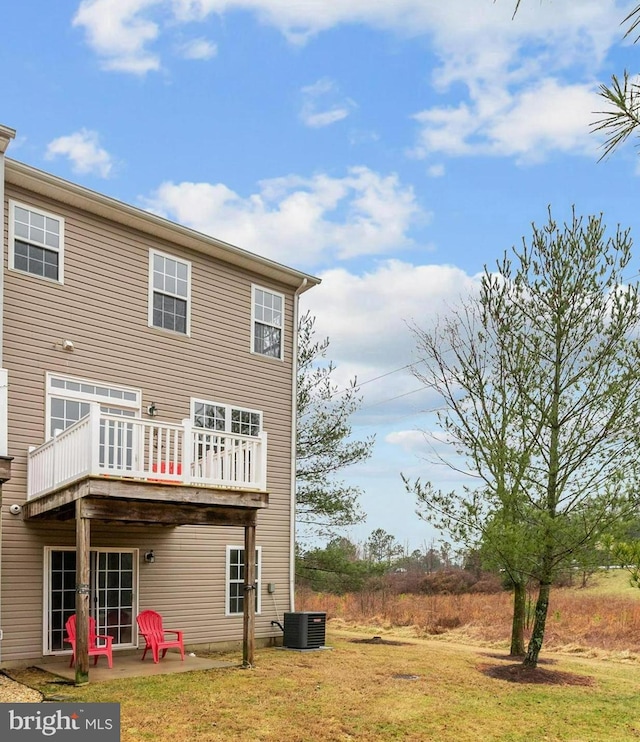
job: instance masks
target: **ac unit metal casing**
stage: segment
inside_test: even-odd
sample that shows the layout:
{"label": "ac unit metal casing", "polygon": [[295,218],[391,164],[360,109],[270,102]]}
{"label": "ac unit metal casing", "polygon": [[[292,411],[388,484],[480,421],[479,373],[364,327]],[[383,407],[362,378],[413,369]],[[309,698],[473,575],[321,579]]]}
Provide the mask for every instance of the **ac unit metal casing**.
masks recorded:
{"label": "ac unit metal casing", "polygon": [[317,649],[324,646],[326,633],[326,612],[284,612],[284,628],[283,647],[295,649]]}

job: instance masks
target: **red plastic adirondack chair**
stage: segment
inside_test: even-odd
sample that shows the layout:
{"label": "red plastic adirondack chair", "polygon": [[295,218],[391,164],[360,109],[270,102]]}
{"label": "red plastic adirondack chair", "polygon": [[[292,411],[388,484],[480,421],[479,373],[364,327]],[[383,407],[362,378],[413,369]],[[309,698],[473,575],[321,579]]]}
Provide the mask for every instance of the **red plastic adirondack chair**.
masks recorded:
{"label": "red plastic adirondack chair", "polygon": [[[106,655],[109,668],[113,668],[112,651],[112,637],[108,635],[100,635],[96,634],[96,623],[94,617],[89,617],[89,656],[94,656],[94,665],[96,665],[100,655]],[[71,644],[72,650],[72,655],[70,663],[70,667],[74,666],[76,659],[76,616],[74,613],[67,621],[65,625],[67,636],[64,641]],[[102,640],[100,646],[97,640]]]}
{"label": "red plastic adirondack chair", "polygon": [[[181,658],[184,661],[183,631],[164,629],[162,616],[158,613],[152,610],[145,610],[136,617],[140,632],[143,636],[146,642],[145,649],[142,658],[143,661],[148,650],[151,649],[153,657],[154,663],[158,663],[160,656],[160,650],[162,650],[162,657],[166,656],[167,648],[174,647],[180,648]],[[175,639],[170,639],[166,638],[167,633],[175,635]]]}

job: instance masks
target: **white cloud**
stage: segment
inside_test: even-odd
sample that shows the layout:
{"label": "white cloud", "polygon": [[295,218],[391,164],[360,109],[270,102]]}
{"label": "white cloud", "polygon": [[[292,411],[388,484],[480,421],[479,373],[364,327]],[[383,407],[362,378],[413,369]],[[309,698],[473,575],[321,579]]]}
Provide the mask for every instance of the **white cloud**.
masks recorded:
{"label": "white cloud", "polygon": [[385,436],[384,441],[392,445],[397,445],[407,452],[412,453],[424,452],[426,442],[424,431],[412,429],[413,430],[403,430],[391,432]]}
{"label": "white cloud", "polygon": [[88,42],[101,59],[103,68],[108,70],[121,71],[140,75],[160,69],[160,61],[158,56],[148,51],[145,47],[159,36],[159,25],[142,14],[146,11],[153,11],[160,3],[156,0],[83,0],[80,5],[73,19],[73,25],[85,29]]}
{"label": "white cloud", "polygon": [[343,107],[334,107],[329,110],[321,112],[316,112],[304,105],[301,114],[301,119],[306,125],[312,128],[321,128],[330,125],[346,118],[349,114],[349,108]]}
{"label": "white cloud", "polygon": [[443,93],[450,93],[455,82],[466,88],[466,95],[450,96],[447,105],[434,106],[415,115],[421,126],[414,154],[422,158],[435,153],[453,156],[485,155],[514,157],[521,162],[544,160],[551,152],[594,153],[598,143],[589,130],[598,104],[595,79],[608,50],[620,37],[619,23],[625,14],[625,3],[614,0],[586,0],[578,4],[570,0],[550,3],[524,2],[514,21],[508,17],[514,5],[500,1],[501,10],[492,14],[482,3],[475,3],[468,13],[456,16],[450,3],[443,6],[433,34],[434,48],[442,63],[431,75],[435,87]]}
{"label": "white cloud", "polygon": [[425,457],[430,457],[436,462],[446,458],[457,459],[461,458],[451,448],[455,442],[452,436],[443,430],[436,428],[434,429],[406,429],[393,431],[384,436],[384,441],[389,444],[400,447],[403,451]]}
{"label": "white cloud", "polygon": [[195,38],[179,45],[179,53],[183,58],[193,60],[207,60],[212,58],[217,55],[217,45],[204,38]]}
{"label": "white cloud", "polygon": [[414,154],[422,158],[436,153],[456,156],[477,154],[501,156],[514,156],[522,161],[537,161],[545,159],[551,152],[595,153],[598,144],[590,129],[599,100],[594,86],[581,84],[564,84],[553,78],[547,78],[512,94],[503,89],[499,95],[483,90],[474,92],[470,103],[462,103],[454,107],[435,107],[415,115],[422,128]]}
{"label": "white cloud", "polygon": [[301,88],[303,100],[300,117],[304,124],[315,129],[330,125],[346,118],[356,105],[351,99],[345,98],[341,95],[335,82],[327,78],[322,78],[312,85]]}
{"label": "white cloud", "polygon": [[263,255],[297,265],[314,266],[333,258],[348,259],[356,256],[382,254],[408,248],[413,245],[409,232],[415,223],[429,217],[417,204],[412,188],[401,185],[396,175],[381,175],[365,167],[352,167],[343,178],[335,178],[321,174],[307,179],[293,175],[261,182],[259,191],[244,198],[223,184],[197,183],[164,183],[144,202],[148,208],[198,230]]}
{"label": "white cloud", "polygon": [[415,351],[415,339],[410,328],[412,324],[428,329],[438,316],[444,316],[463,299],[477,291],[478,279],[451,265],[417,265],[397,260],[386,260],[364,275],[356,275],[341,267],[321,273],[322,284],[302,296],[302,309],[316,315],[317,336],[330,338],[329,358],[336,362],[336,380],[343,387],[356,375],[360,383],[376,378],[375,382],[364,384],[362,390],[364,401],[360,419],[384,421],[401,417],[409,417],[423,411],[436,409],[441,403],[437,396],[412,375],[410,368],[401,368],[418,361]]}
{"label": "white cloud", "polygon": [[[441,0],[349,0],[307,0],[295,3],[288,0],[83,0],[73,22],[86,29],[89,43],[104,60],[106,67],[139,73],[159,68],[159,59],[146,48],[159,34],[180,24],[203,22],[212,14],[220,15],[240,9],[252,12],[265,24],[276,27],[292,42],[302,43],[312,35],[343,24],[361,24],[409,35],[429,35],[442,62],[437,77],[439,84],[446,87],[456,80],[464,81],[498,79],[506,74],[518,76],[524,70],[566,67],[577,62],[593,67],[601,62],[614,38],[620,38],[619,24],[628,4],[614,0],[558,0],[548,3],[524,2],[516,19],[512,20],[514,0],[450,0],[446,3]],[[517,58],[530,43],[537,44],[536,57]],[[160,10],[165,12],[165,25],[160,27]]]}
{"label": "white cloud", "polygon": [[431,165],[427,169],[427,173],[430,177],[437,178],[444,176],[445,172],[445,166],[441,163]]}
{"label": "white cloud", "polygon": [[[415,115],[422,126],[413,153],[422,158],[434,152],[449,155],[488,154],[515,157],[522,161],[541,159],[553,151],[591,153],[596,143],[588,133],[596,100],[594,81],[612,44],[620,39],[620,22],[629,8],[626,0],[561,0],[523,3],[516,18],[512,18],[515,0],[396,0],[392,3],[385,0],[306,0],[297,4],[288,0],[82,0],[73,24],[84,29],[89,45],[96,51],[106,69],[142,74],[161,68],[160,55],[152,47],[164,35],[177,33],[186,24],[205,23],[211,15],[223,15],[240,9],[255,14],[262,23],[276,28],[293,43],[304,43],[310,36],[344,24],[361,24],[403,35],[429,37],[430,46],[439,61],[431,76],[432,85],[444,94],[459,83],[467,93],[449,101],[447,106],[434,106]],[[308,127],[326,127],[346,118],[354,108],[353,102],[338,95],[335,89],[313,91],[312,86],[305,91],[300,117]],[[191,48],[192,58],[209,59],[215,52],[215,45],[200,38]]]}
{"label": "white cloud", "polygon": [[50,160],[60,156],[69,158],[73,171],[80,174],[96,174],[103,178],[108,178],[112,172],[113,162],[111,155],[100,146],[98,133],[84,128],[72,134],[54,139],[48,144],[45,157]]}

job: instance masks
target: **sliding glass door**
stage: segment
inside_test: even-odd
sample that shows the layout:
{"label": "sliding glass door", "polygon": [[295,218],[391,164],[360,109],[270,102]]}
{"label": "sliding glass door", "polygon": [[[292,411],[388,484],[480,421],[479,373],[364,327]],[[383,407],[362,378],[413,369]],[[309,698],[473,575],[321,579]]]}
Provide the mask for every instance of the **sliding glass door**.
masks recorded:
{"label": "sliding glass door", "polygon": [[[127,550],[92,550],[90,556],[90,613],[96,620],[98,633],[113,636],[113,647],[133,647],[136,641],[135,620],[137,612],[137,549]],[[76,576],[76,552],[72,549],[60,549],[46,548],[46,577],[44,623],[44,654],[54,653],[70,649],[70,645],[64,642],[66,621],[75,612]]]}

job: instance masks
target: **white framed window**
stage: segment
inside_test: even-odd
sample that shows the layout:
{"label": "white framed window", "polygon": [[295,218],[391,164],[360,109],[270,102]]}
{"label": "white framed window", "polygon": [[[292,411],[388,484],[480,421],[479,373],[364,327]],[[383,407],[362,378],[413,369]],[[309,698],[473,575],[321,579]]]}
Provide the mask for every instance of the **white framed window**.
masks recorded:
{"label": "white framed window", "polygon": [[32,275],[63,284],[64,250],[64,218],[34,207],[10,200],[9,205],[9,269]]}
{"label": "white framed window", "polygon": [[262,429],[262,412],[233,406],[216,402],[191,398],[191,416],[194,426],[210,430],[245,435],[258,436]]}
{"label": "white framed window", "polygon": [[256,285],[252,285],[252,314],[251,349],[254,353],[279,359],[283,359],[284,304],[284,295],[266,289]]}
{"label": "white framed window", "polygon": [[187,261],[153,250],[149,250],[149,311],[148,318],[149,326],[170,331],[189,336],[190,332],[191,274],[191,263]]}
{"label": "white framed window", "polygon": [[[238,615],[243,613],[244,607],[244,580],[245,574],[244,547],[238,546],[227,546],[226,563],[226,590],[225,611],[226,615]],[[255,597],[257,614],[261,613],[261,561],[262,547],[257,545],[255,554],[256,564]]]}
{"label": "white framed window", "polygon": [[141,409],[141,390],[133,388],[115,386],[89,380],[47,372],[46,377],[46,438],[53,437],[56,430],[63,430],[89,414],[90,402],[99,402],[103,413],[131,417],[139,416]]}

